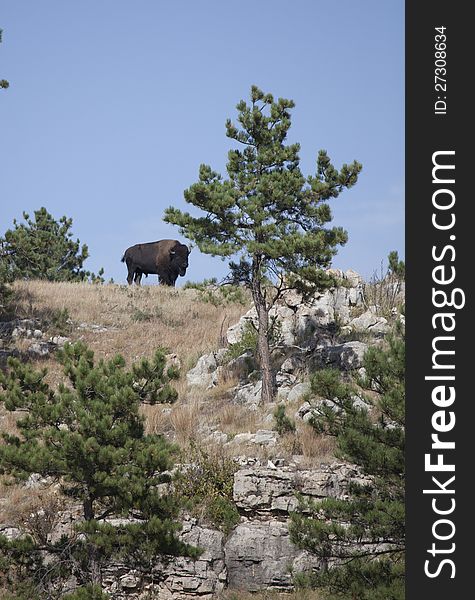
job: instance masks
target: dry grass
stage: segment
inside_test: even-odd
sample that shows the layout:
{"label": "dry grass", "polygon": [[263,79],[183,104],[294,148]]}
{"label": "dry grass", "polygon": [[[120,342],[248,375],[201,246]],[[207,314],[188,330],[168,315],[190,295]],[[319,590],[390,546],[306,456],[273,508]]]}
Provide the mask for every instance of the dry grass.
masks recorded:
{"label": "dry grass", "polygon": [[216,424],[219,430],[230,435],[235,435],[239,433],[252,432],[263,427],[261,414],[254,410],[250,410],[248,407],[236,404],[231,404],[227,401],[223,401],[216,406],[214,415]]}
{"label": "dry grass", "polygon": [[[193,441],[210,447],[217,442],[208,440],[210,432],[217,430],[228,435],[228,439],[237,434],[272,428],[274,424],[267,419],[268,407],[262,407],[256,411],[230,401],[230,390],[239,382],[230,379],[209,390],[187,390],[185,374],[203,354],[214,350],[223,345],[223,335],[228,326],[238,321],[248,308],[238,303],[218,306],[202,301],[197,290],[156,286],[130,287],[116,284],[96,285],[81,283],[52,283],[44,281],[19,282],[14,283],[16,301],[15,312],[19,317],[37,318],[50,323],[52,315],[66,310],[72,322],[68,335],[73,340],[82,339],[95,351],[97,357],[110,357],[119,352],[130,363],[144,356],[151,356],[157,347],[162,346],[177,354],[182,366],[182,376],[174,384],[179,394],[179,401],[174,405],[142,406],[141,411],[145,415],[147,433],[163,434],[185,448]],[[282,435],[276,446],[258,448],[255,444],[239,447],[229,443],[225,452],[265,458],[283,457],[289,459],[296,454],[301,455],[308,466],[329,460],[334,450],[333,440],[317,435],[309,425],[298,422],[296,434]],[[40,362],[48,368],[48,382],[53,386],[63,379],[61,367],[52,357]],[[14,433],[16,416],[8,413],[1,417],[0,426],[3,431]],[[287,406],[287,414],[292,418],[301,401]],[[91,325],[102,326],[105,330],[91,329]]]}
{"label": "dry grass", "polygon": [[[194,290],[156,286],[130,287],[116,284],[94,285],[83,283],[54,283],[43,281],[18,282],[14,284],[16,303],[14,308],[17,315],[27,318],[36,317],[47,320],[56,312],[66,309],[75,326],[71,336],[75,339],[83,339],[100,356],[108,357],[120,352],[129,361],[151,355],[159,345],[177,353],[185,369],[190,368],[202,354],[212,351],[221,345],[223,333],[247,311],[248,307],[238,303],[217,306],[199,300],[198,293]],[[88,329],[75,329],[81,323],[100,325],[108,329],[101,332]]]}
{"label": "dry grass", "polygon": [[27,488],[21,485],[6,485],[2,483],[0,487],[0,523],[26,531],[42,544],[58,522],[61,510],[65,508],[65,501],[54,488]]}
{"label": "dry grass", "polygon": [[314,466],[319,463],[324,462],[331,462],[335,456],[336,443],[334,438],[317,433],[312,426],[307,423],[299,423],[297,430],[297,436],[303,457],[306,466]]}
{"label": "dry grass", "polygon": [[176,405],[170,414],[170,423],[174,434],[174,438],[180,446],[180,447],[185,448],[192,442],[196,441],[198,436],[198,426],[202,424],[200,418],[200,406],[199,401],[194,400],[190,402]]}

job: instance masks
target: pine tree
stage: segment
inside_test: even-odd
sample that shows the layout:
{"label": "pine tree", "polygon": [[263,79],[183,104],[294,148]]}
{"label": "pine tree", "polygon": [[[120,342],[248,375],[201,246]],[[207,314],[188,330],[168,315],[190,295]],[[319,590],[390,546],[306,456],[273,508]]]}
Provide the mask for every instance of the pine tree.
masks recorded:
{"label": "pine tree", "polygon": [[224,258],[239,255],[240,261],[230,263],[233,282],[245,284],[251,291],[258,318],[258,350],[262,375],[262,401],[271,401],[275,394],[275,379],[271,367],[269,340],[272,326],[268,313],[285,289],[296,287],[304,288],[309,292],[332,282],[321,269],[329,266],[338,246],[347,242],[347,233],[340,227],[327,227],[332,218],[328,201],[356,183],[362,165],[356,162],[336,170],[324,150],[319,151],[316,168],[316,175],[304,178],[299,167],[299,144],[284,144],[292,121],[290,111],[294,106],[294,101],[281,98],[276,100],[253,85],[250,105],[243,100],[237,106],[239,126],[228,119],[226,123],[226,135],[240,146],[229,151],[227,167],[228,179],[224,179],[207,165],[200,165],[199,180],[184,192],[185,200],[206,213],[201,217],[194,217],[173,207],[168,208],[165,213],[165,221],[179,226],[182,234],[195,241],[201,251]]}
{"label": "pine tree", "polygon": [[[4,311],[11,293],[10,289],[7,284],[11,279],[4,264],[3,266],[0,260],[0,317]],[[9,82],[1,78],[0,83],[0,89],[3,88],[5,89],[9,87]],[[2,34],[4,30],[0,29],[0,44],[2,41]]]}
{"label": "pine tree", "polygon": [[[164,351],[159,349],[151,361],[145,360],[127,370],[122,356],[96,362],[92,351],[81,343],[66,345],[57,357],[64,368],[65,379],[55,390],[47,383],[47,369],[38,371],[14,358],[9,358],[9,371],[5,374],[0,373],[0,399],[8,411],[23,411],[17,422],[18,434],[3,434],[3,443],[0,447],[1,472],[14,481],[24,479],[34,472],[60,483],[62,493],[81,506],[82,519],[76,526],[73,536],[63,536],[57,543],[26,537],[10,542],[0,537],[0,556],[9,557],[17,571],[26,557],[19,544],[28,546],[26,554],[37,561],[30,569],[35,584],[55,586],[73,573],[82,585],[101,585],[103,563],[111,557],[116,557],[139,569],[147,569],[162,554],[193,554],[194,550],[179,541],[176,536],[178,525],[175,520],[178,508],[169,495],[159,494],[159,485],[168,480],[174,449],[162,436],[144,434],[144,419],[139,410],[141,402],[172,401],[177,397],[170,383],[178,375],[175,369],[167,368]],[[114,517],[133,517],[114,525],[107,520]],[[50,557],[47,567],[40,557],[45,550]]]}
{"label": "pine tree", "polygon": [[351,484],[349,499],[327,499],[316,502],[302,502],[301,510],[292,515],[291,538],[297,545],[322,558],[331,567],[306,581],[316,587],[326,588],[331,597],[352,600],[402,600],[404,596],[405,515],[404,510],[405,441],[404,426],[405,391],[404,387],[405,357],[404,337],[400,327],[396,333],[388,338],[388,348],[371,347],[366,354],[364,362],[366,377],[360,384],[373,392],[365,397],[372,409],[366,410],[354,404],[355,384],[342,381],[340,372],[334,370],[320,371],[313,376],[312,389],[315,394],[333,400],[333,406],[324,403],[316,408],[311,423],[317,431],[335,437],[341,458],[359,466],[368,482]]}
{"label": "pine tree", "polygon": [[58,221],[42,206],[40,209],[34,212],[34,219],[24,212],[23,217],[27,223],[19,223],[14,219],[14,228],[6,231],[4,237],[0,239],[0,265],[3,264],[10,277],[17,279],[46,279],[50,281],[81,281],[89,279],[96,281],[102,281],[103,269],[96,275],[83,269],[83,264],[89,255],[87,245],[80,245],[79,239],[73,240],[71,231],[72,219],[62,216]]}
{"label": "pine tree", "polygon": [[7,312],[7,308],[12,295],[12,291],[10,286],[8,284],[12,282],[12,278],[7,269],[5,265],[0,261],[0,318],[6,310]]}

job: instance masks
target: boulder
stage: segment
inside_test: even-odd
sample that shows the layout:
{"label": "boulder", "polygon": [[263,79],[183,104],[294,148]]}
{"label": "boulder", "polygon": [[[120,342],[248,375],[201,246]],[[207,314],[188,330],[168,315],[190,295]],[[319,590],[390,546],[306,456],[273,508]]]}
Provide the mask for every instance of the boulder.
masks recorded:
{"label": "boulder", "polygon": [[52,345],[47,342],[33,342],[29,347],[27,351],[29,356],[35,359],[39,358],[43,358],[49,355],[52,349]]}
{"label": "boulder", "polygon": [[258,321],[257,314],[255,308],[251,308],[245,315],[243,315],[237,323],[229,328],[226,333],[226,339],[229,344],[234,344],[240,341],[243,334],[249,326],[250,322],[252,322],[257,326]]}
{"label": "boulder", "polygon": [[61,347],[65,345],[65,344],[71,340],[67,337],[58,335],[50,338],[50,343]]}
{"label": "boulder", "polygon": [[218,380],[217,371],[218,367],[223,359],[226,352],[226,349],[221,349],[216,352],[204,355],[200,357],[195,367],[186,374],[187,383],[189,387],[211,388],[215,386]]}
{"label": "boulder", "polygon": [[234,378],[240,380],[246,379],[251,372],[257,369],[257,362],[252,352],[249,351],[232,360],[223,367],[223,377]]}
{"label": "boulder", "polygon": [[261,429],[254,433],[249,432],[245,433],[241,433],[234,436],[227,444],[238,445],[242,444],[249,445],[255,444],[263,446],[274,446],[277,442],[279,436],[277,432],[273,430]]}
{"label": "boulder", "polygon": [[290,391],[287,396],[287,401],[290,402],[298,401],[304,398],[308,394],[309,394],[311,390],[311,386],[309,382],[302,382],[304,383],[299,383],[293,387]]}
{"label": "boulder", "polygon": [[331,346],[325,347],[316,352],[311,359],[311,366],[315,368],[331,366],[344,371],[358,369],[363,366],[363,359],[368,347],[365,343],[358,341],[353,341]]}
{"label": "boulder", "polygon": [[255,383],[251,383],[238,387],[233,390],[233,401],[237,403],[242,405],[246,405],[253,408],[257,408],[260,402],[261,396],[262,383],[259,381]]}
{"label": "boulder", "polygon": [[[256,591],[269,589],[280,590],[290,590],[292,586],[292,575],[297,565],[306,564],[307,568],[311,560],[303,561],[303,556],[308,554],[296,548],[291,542],[287,523],[275,520],[263,522],[256,521],[240,523],[234,530],[227,542],[225,548],[229,587],[249,591]],[[318,568],[319,563],[318,559],[313,559],[313,568]]]}
{"label": "boulder", "polygon": [[295,417],[296,419],[300,419],[306,422],[310,420],[312,416],[313,412],[312,405],[307,401],[301,405],[297,411],[296,410]]}
{"label": "boulder", "polygon": [[370,332],[375,334],[386,333],[389,329],[389,327],[387,319],[381,316],[376,315],[373,311],[367,309],[364,313],[350,321],[347,326],[350,330],[362,332]]}

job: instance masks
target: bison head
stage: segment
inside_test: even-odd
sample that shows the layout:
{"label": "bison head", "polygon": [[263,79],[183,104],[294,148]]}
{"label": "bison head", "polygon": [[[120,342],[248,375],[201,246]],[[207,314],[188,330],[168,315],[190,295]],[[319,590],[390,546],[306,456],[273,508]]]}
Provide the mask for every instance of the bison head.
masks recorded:
{"label": "bison head", "polygon": [[191,250],[186,245],[182,244],[178,244],[170,250],[170,265],[172,269],[177,271],[180,276],[184,276],[188,267],[188,257]]}

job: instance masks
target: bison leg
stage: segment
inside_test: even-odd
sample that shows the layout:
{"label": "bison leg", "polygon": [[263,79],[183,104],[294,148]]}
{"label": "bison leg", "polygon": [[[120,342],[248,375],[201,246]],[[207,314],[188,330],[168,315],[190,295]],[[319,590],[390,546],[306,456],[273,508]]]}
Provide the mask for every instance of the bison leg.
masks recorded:
{"label": "bison leg", "polygon": [[126,263],[128,271],[127,280],[128,285],[132,285],[134,278],[135,267],[132,262],[132,261],[126,259]]}
{"label": "bison leg", "polygon": [[134,283],[140,286],[141,282],[141,279],[143,274],[141,270],[140,269],[136,269],[134,277]]}
{"label": "bison leg", "polygon": [[159,284],[163,285],[168,286],[174,287],[176,279],[171,276],[167,274],[168,275],[163,276],[159,275],[158,278]]}

